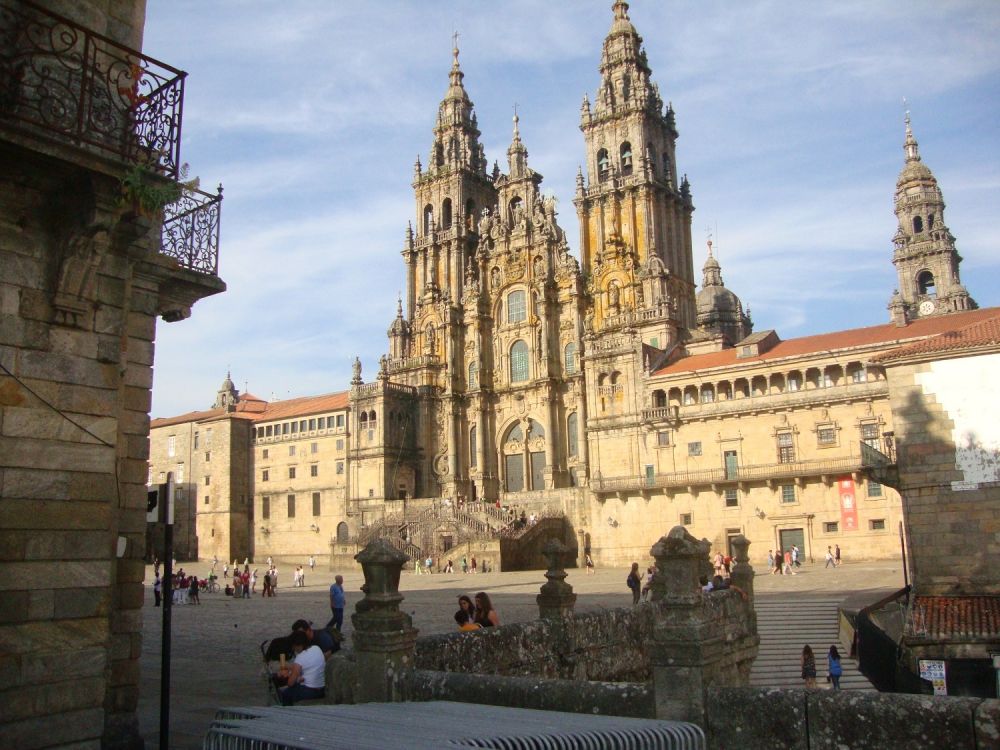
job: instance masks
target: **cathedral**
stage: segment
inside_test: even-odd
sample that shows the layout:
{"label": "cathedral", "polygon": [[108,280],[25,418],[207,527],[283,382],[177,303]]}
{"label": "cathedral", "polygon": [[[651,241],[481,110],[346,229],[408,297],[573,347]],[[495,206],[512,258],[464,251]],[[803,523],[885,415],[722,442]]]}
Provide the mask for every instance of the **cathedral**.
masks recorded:
{"label": "cathedral", "polygon": [[[690,231],[694,200],[676,150],[675,112],[662,98],[624,0],[617,0],[600,56],[598,89],[580,105],[583,157],[573,200],[581,231],[575,249],[557,220],[554,202],[544,197],[514,116],[505,170],[489,166],[456,48],[426,157],[413,165],[415,215],[407,225],[402,250],[404,289],[374,376],[366,379],[357,359],[348,391],[271,403],[237,392],[228,377],[212,410],[153,422],[150,483],[178,472],[179,438],[200,466],[187,472],[192,488],[178,518],[190,528],[190,556],[301,558],[312,554],[344,565],[365,541],[385,535],[412,555],[453,556],[472,551],[506,569],[532,557],[526,550],[555,533],[577,553],[609,566],[647,559],[650,543],[678,523],[723,550],[738,533],[750,537],[757,555],[796,544],[807,557],[822,559],[827,546],[840,545],[858,559],[897,555],[902,503],[886,473],[895,463],[890,383],[875,358],[901,344],[937,336],[998,314],[978,308],[959,279],[960,258],[945,220],[942,191],[922,159],[907,117],[903,167],[896,186],[893,263],[899,275],[886,324],[784,341],[774,330],[757,330],[738,296],[727,287],[709,241],[707,259],[697,279]],[[246,430],[246,456],[208,465],[196,441]],[[510,530],[509,518],[523,512],[547,521],[530,529]]]}

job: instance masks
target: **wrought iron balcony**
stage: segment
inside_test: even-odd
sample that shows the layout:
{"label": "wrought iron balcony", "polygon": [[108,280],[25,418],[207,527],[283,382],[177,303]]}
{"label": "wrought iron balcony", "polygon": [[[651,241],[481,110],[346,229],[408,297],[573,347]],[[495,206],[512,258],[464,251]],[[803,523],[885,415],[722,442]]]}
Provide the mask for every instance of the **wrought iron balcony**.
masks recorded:
{"label": "wrought iron balcony", "polygon": [[173,184],[178,199],[163,206],[163,220],[160,251],[186,269],[217,276],[222,189],[215,196],[177,183],[183,172],[180,151],[185,72],[129,48],[27,0],[0,0],[0,127],[34,138],[80,148],[128,165],[132,179],[152,185],[151,191],[163,191],[155,183]]}
{"label": "wrought iron balcony", "polygon": [[131,164],[140,164],[159,174],[176,180],[180,173],[180,141],[185,73],[110,39],[26,0],[0,0],[0,122],[36,133],[40,131],[58,141],[96,150]]}

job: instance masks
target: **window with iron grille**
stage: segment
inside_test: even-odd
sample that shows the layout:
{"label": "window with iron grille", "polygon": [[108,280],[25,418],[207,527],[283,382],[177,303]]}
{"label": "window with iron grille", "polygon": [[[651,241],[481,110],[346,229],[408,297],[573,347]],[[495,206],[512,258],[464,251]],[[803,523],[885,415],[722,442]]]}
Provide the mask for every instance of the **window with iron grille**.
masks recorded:
{"label": "window with iron grille", "polygon": [[869,526],[870,530],[885,530],[886,526],[885,519],[870,519]]}
{"label": "window with iron grille", "polygon": [[823,527],[824,533],[837,533],[839,529],[839,525],[838,522],[824,522]]}
{"label": "window with iron grille", "polygon": [[310,467],[310,476],[313,477],[317,477],[318,475],[318,465],[316,464],[311,464]]}
{"label": "window with iron grille", "polygon": [[513,383],[528,381],[529,358],[527,344],[522,340],[518,340],[512,346],[510,352],[510,381]]}
{"label": "window with iron grille", "polygon": [[262,470],[262,481],[265,482],[269,481],[269,469],[266,469]]}
{"label": "window with iron grille", "polygon": [[507,323],[516,323],[526,320],[526,293],[522,290],[510,292],[507,298]]}
{"label": "window with iron grille", "polygon": [[702,456],[702,444],[699,440],[698,442],[688,442],[688,456]]}
{"label": "window with iron grille", "polygon": [[787,432],[777,434],[778,459],[779,463],[791,463],[795,461],[795,452],[792,433]]}
{"label": "window with iron grille", "polygon": [[669,431],[658,431],[657,434],[657,445],[661,447],[665,447],[670,445],[670,435]]}
{"label": "window with iron grille", "polygon": [[781,503],[795,503],[796,499],[795,484],[785,484],[781,486]]}
{"label": "window with iron grille", "polygon": [[688,526],[692,525],[692,514],[690,513],[680,514],[680,521],[681,525]]}
{"label": "window with iron grille", "polygon": [[725,489],[725,507],[738,507],[739,504],[738,489]]}
{"label": "window with iron grille", "polygon": [[837,432],[835,427],[830,425],[825,425],[817,428],[817,441],[820,446],[832,446],[836,444],[837,440]]}
{"label": "window with iron grille", "polygon": [[883,497],[883,489],[880,483],[869,480],[867,483],[867,494],[869,498],[879,497]]}

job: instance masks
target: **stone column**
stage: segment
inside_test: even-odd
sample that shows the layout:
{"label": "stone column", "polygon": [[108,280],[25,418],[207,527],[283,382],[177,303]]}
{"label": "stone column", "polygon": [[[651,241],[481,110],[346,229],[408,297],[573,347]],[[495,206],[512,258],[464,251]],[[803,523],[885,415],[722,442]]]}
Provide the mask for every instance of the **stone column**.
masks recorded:
{"label": "stone column", "polygon": [[724,634],[713,623],[705,606],[705,596],[700,589],[699,578],[707,557],[705,546],[688,533],[682,526],[678,526],[652,546],[651,553],[656,560],[657,568],[652,596],[656,606],[653,634],[647,646],[652,669],[656,718],[694,722],[704,727],[706,704],[705,691],[716,663],[722,659],[725,643]]}
{"label": "stone column", "polygon": [[357,658],[357,682],[354,693],[355,703],[402,701],[402,674],[412,667],[417,629],[413,627],[410,616],[398,609],[404,597],[399,593],[398,586],[402,568],[410,559],[406,554],[396,549],[386,539],[378,539],[367,545],[355,558],[361,564],[365,578],[365,596],[356,606],[352,619],[354,630],[352,638]]}
{"label": "stone column", "polygon": [[572,617],[577,596],[573,591],[572,586],[564,582],[567,575],[564,568],[566,554],[569,550],[557,539],[553,538],[544,545],[543,552],[548,561],[548,569],[545,574],[548,583],[542,585],[540,592],[536,597],[540,618],[551,620],[563,620]]}
{"label": "stone column", "polygon": [[748,552],[750,542],[742,533],[731,540],[735,553],[734,557],[735,565],[731,573],[731,583],[746,593],[751,606],[754,599],[754,582],[755,572],[750,563]]}

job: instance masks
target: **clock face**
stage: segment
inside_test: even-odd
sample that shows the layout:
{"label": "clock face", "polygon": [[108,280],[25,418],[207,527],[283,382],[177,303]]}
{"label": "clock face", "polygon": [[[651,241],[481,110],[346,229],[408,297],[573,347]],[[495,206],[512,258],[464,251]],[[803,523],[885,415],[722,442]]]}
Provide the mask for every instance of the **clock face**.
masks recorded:
{"label": "clock face", "polygon": [[921,302],[918,309],[921,315],[929,315],[934,311],[935,307],[933,302],[929,300],[924,300],[926,301]]}

